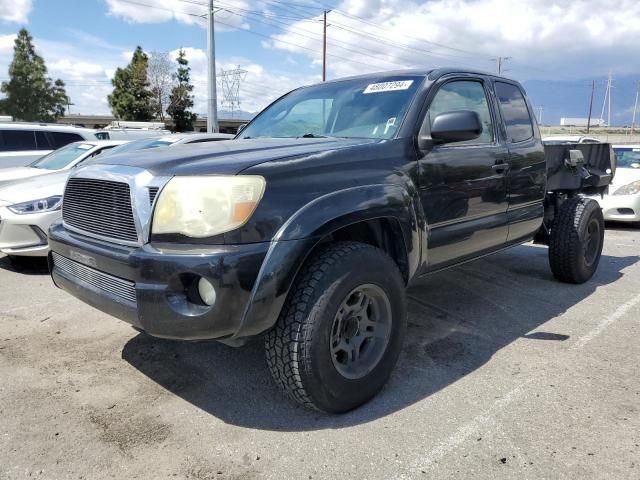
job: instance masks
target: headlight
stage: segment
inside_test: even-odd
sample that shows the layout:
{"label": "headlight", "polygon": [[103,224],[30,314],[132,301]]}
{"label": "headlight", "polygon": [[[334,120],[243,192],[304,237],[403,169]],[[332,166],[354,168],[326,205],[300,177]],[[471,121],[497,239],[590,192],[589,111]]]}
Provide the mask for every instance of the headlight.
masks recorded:
{"label": "headlight", "polygon": [[640,192],[640,180],[638,180],[621,187],[614,192],[613,191],[613,195],[632,195],[636,194]]}
{"label": "headlight", "polygon": [[245,224],[253,213],[262,197],[265,187],[265,179],[259,176],[241,176],[223,176],[175,177],[162,189],[154,210],[152,229],[152,234],[181,234],[189,237],[202,238],[221,234],[235,229]]}
{"label": "headlight", "polygon": [[61,209],[62,200],[62,196],[52,196],[46,198],[25,202],[9,206],[8,209],[17,214],[24,214],[39,213],[57,210]]}

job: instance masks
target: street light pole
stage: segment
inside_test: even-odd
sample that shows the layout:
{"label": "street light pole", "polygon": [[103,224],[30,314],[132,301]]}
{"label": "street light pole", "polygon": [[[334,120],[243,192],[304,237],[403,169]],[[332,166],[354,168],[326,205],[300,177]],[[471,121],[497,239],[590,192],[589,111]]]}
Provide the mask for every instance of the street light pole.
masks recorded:
{"label": "street light pole", "polygon": [[208,99],[207,122],[207,132],[211,133],[218,132],[217,104],[216,81],[215,46],[214,10],[214,0],[209,0],[208,19]]}
{"label": "street light pole", "polygon": [[325,82],[326,80],[326,59],[327,41],[326,43],[327,37],[327,13],[330,11],[324,10],[323,23],[323,49],[322,72],[322,81]]}

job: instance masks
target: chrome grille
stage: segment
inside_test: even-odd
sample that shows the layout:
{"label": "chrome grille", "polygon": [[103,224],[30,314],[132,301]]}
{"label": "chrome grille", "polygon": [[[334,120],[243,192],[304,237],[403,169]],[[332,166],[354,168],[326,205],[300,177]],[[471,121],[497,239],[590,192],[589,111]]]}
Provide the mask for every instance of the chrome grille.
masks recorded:
{"label": "chrome grille", "polygon": [[159,187],[155,186],[153,187],[148,187],[149,201],[151,206],[154,202],[159,190]]}
{"label": "chrome grille", "polygon": [[54,269],[59,273],[73,280],[78,280],[91,286],[101,291],[105,292],[131,303],[136,303],[136,292],[134,283],[97,270],[53,252],[52,254]]}
{"label": "chrome grille", "polygon": [[128,183],[89,178],[73,177],[68,180],[63,199],[62,215],[65,223],[69,226],[84,232],[103,237],[130,242],[138,242],[138,236],[131,203],[130,189]]}

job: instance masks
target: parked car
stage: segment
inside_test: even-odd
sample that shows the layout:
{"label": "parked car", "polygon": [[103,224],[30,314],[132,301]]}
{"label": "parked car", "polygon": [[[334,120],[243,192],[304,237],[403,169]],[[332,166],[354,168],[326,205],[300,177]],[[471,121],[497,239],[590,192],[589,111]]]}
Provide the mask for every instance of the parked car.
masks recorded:
{"label": "parked car", "polygon": [[[239,347],[251,338],[264,337],[267,363],[275,381],[289,397],[308,407],[328,412],[345,412],[371,399],[385,384],[402,349],[406,323],[406,286],[427,274],[531,240],[548,245],[551,272],[562,282],[583,283],[590,279],[598,267],[604,239],[603,217],[597,202],[579,195],[604,191],[611,179],[611,148],[599,148],[596,156],[585,154],[592,145],[579,145],[580,149],[543,146],[532,109],[519,83],[499,76],[456,69],[376,73],[296,89],[267,106],[232,142],[106,156],[72,172],[65,189],[61,221],[51,225],[49,263],[55,284],[89,304],[157,337],[180,339],[213,339]],[[566,164],[567,153],[575,167]]]}
{"label": "parked car", "polygon": [[159,148],[189,144],[213,142],[233,139],[235,135],[219,133],[178,133],[135,140],[113,149],[109,154],[116,154],[131,151]]}
{"label": "parked car", "polygon": [[91,141],[74,142],[56,150],[24,167],[17,167],[0,169],[0,187],[21,179],[47,174],[59,170],[67,170],[107,150],[126,143],[125,141],[101,140],[89,140]]}
{"label": "parked car", "polygon": [[[48,246],[46,232],[50,224],[61,217],[61,203],[64,190],[64,186],[71,169],[66,169],[56,174],[43,175],[36,178],[29,178],[14,182],[0,190],[0,251],[13,257],[24,256],[47,256]],[[234,135],[220,134],[197,134],[185,133],[137,140],[130,142],[115,141],[91,142],[114,146],[109,150],[103,150],[100,156],[91,156],[77,162],[88,162],[120,153],[125,154],[139,150],[172,148],[191,144],[212,142],[230,139]],[[49,163],[57,163],[59,158],[55,157]],[[41,160],[48,163],[47,159]]]}
{"label": "parked car", "polygon": [[583,143],[602,143],[595,138],[583,135],[550,135],[542,138],[543,143],[546,145],[560,145],[576,143],[580,144]]}
{"label": "parked car", "polygon": [[617,166],[614,178],[609,188],[609,192],[601,198],[596,197],[602,208],[605,220],[625,222],[630,222],[640,227],[640,145],[614,145],[613,148],[616,155]]}
{"label": "parked car", "polygon": [[108,138],[112,139],[116,139],[129,141],[146,138],[156,137],[160,135],[168,135],[172,133],[168,130],[164,129],[141,129],[119,128],[107,129],[99,131]]}
{"label": "parked car", "polygon": [[27,165],[47,154],[70,143],[85,140],[105,140],[110,138],[107,134],[91,129],[54,124],[17,123],[0,123],[0,169]]}

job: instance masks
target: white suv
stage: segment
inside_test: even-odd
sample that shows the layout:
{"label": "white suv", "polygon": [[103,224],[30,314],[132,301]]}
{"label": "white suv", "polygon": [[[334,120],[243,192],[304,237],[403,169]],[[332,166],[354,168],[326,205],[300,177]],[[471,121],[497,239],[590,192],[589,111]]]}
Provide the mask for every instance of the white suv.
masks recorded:
{"label": "white suv", "polygon": [[0,168],[23,166],[31,163],[35,160],[61,147],[73,142],[85,140],[102,140],[109,139],[108,133],[85,128],[52,124],[44,124],[11,122],[13,123],[0,123]]}

